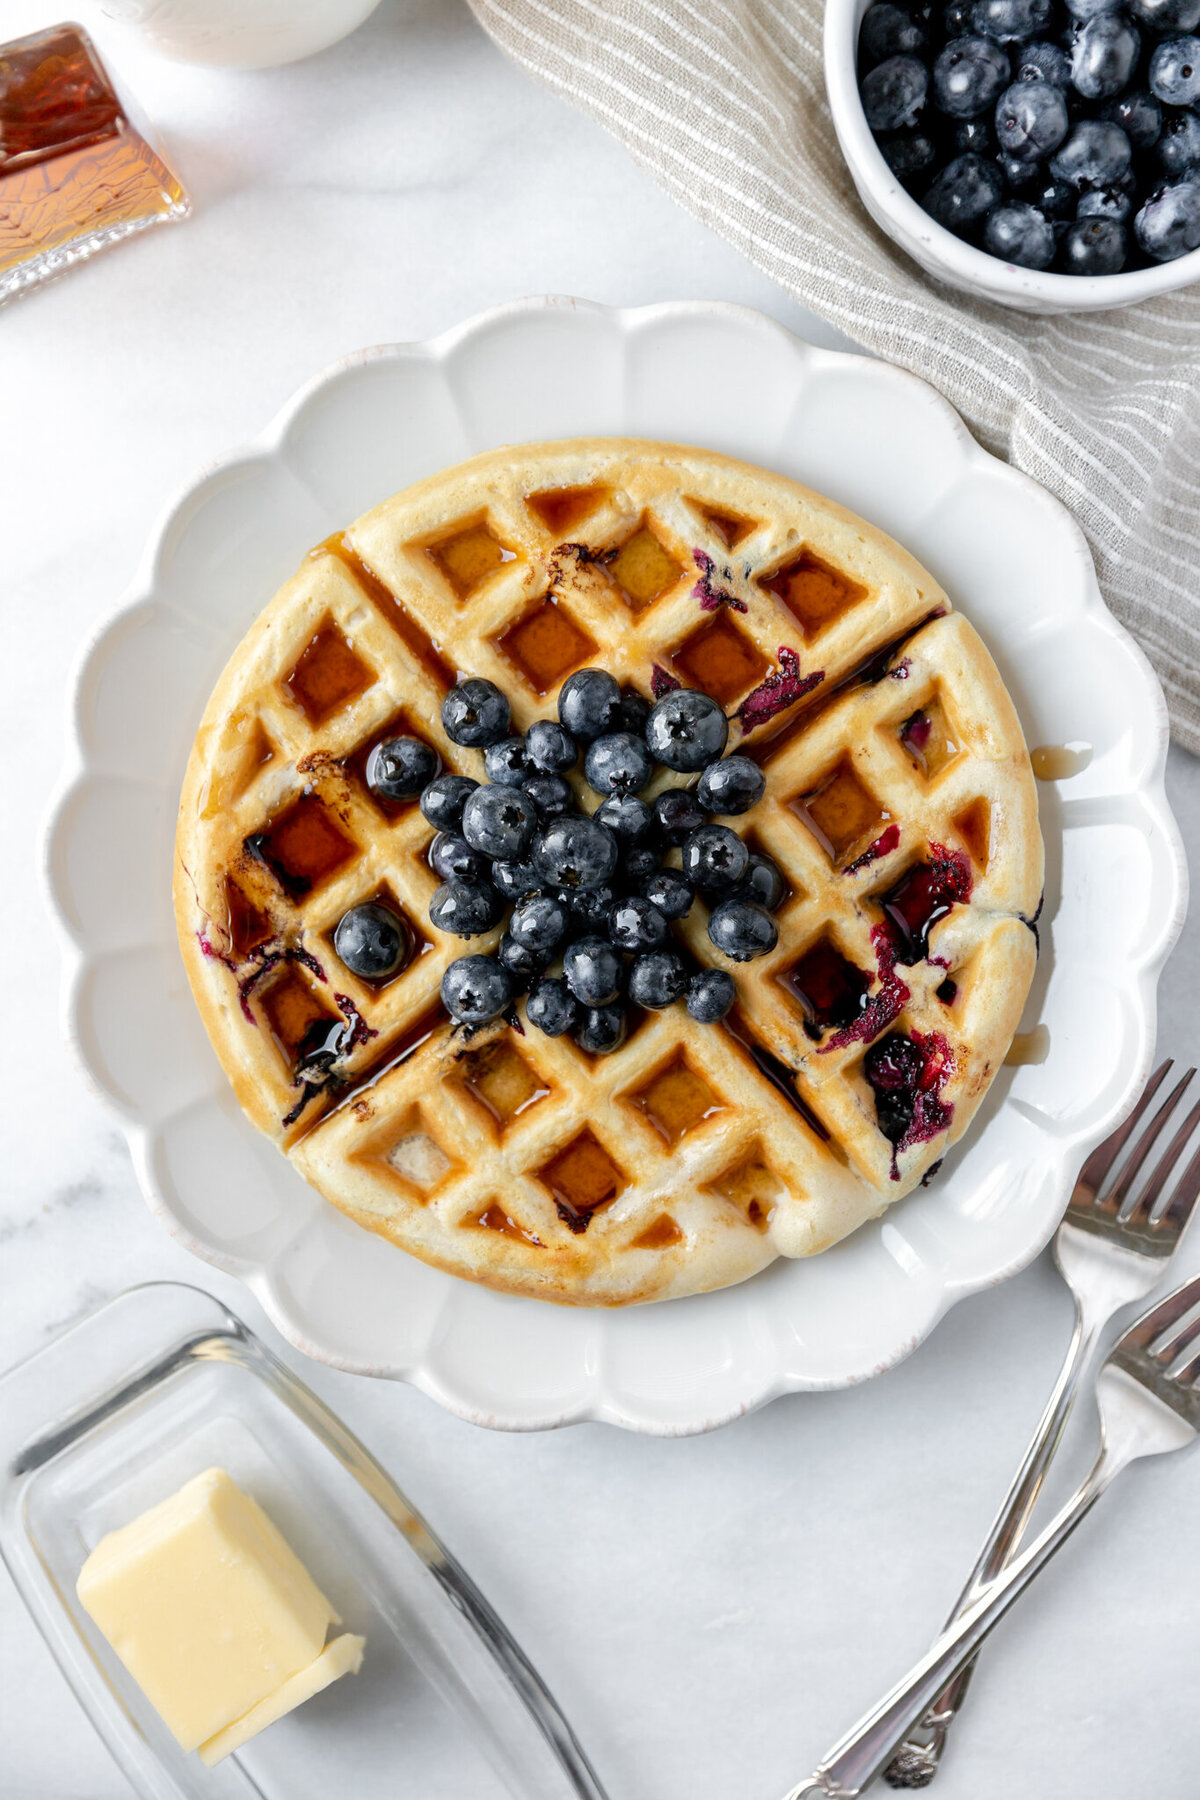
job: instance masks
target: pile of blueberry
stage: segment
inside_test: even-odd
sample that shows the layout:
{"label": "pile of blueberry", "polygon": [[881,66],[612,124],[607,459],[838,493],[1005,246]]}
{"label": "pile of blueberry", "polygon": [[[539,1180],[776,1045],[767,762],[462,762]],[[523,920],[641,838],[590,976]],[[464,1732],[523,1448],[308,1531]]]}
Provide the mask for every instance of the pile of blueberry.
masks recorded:
{"label": "pile of blueberry", "polygon": [[859,40],[859,85],[866,119],[890,168],[937,222],[1004,261],[1034,269],[1097,276],[1175,259],[1200,246],[1200,35],[1200,0],[880,0],[864,14]]}
{"label": "pile of blueberry", "polygon": [[[486,782],[442,772],[436,754],[415,738],[401,737],[377,746],[366,766],[367,784],[390,801],[414,797],[437,832],[427,856],[441,883],[430,902],[430,919],[438,930],[470,939],[508,919],[495,955],[469,954],[449,964],[441,985],[442,1001],[456,1021],[474,1027],[503,1014],[523,991],[530,1023],[551,1037],[568,1033],[591,1054],[616,1050],[627,1032],[625,1004],[657,1010],[683,998],[696,1021],[717,1023],[737,997],[733,979],[724,969],[691,967],[670,926],[688,913],[698,893],[710,907],[708,938],[731,961],[746,961],[773,949],[779,933],[772,915],[788,890],[777,866],[712,817],[744,814],[763,796],[763,772],[747,756],[727,755],[728,720],[717,702],[702,692],[677,688],[651,705],[600,669],[584,669],[570,676],[559,693],[557,720],[537,719],[523,736],[512,734],[509,702],[493,682],[472,678],[456,684],[444,701],[441,722],[451,742],[484,751]],[[376,981],[399,966],[405,945],[386,936],[390,911],[372,902],[345,915],[334,938],[338,954],[353,971]],[[659,766],[699,779],[694,786],[669,786],[649,802],[640,797]],[[582,757],[585,783],[602,799],[592,814],[582,811],[566,774]],[[666,863],[677,848],[680,867]]]}

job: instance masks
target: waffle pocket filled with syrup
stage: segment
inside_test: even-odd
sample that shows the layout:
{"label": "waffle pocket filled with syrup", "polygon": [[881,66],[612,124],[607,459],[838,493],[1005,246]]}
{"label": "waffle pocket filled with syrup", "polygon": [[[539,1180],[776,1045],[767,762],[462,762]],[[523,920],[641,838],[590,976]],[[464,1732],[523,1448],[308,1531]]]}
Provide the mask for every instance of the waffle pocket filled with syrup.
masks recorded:
{"label": "waffle pocket filled with syrup", "polygon": [[[199,728],[184,784],[177,839],[175,906],[184,963],[211,1041],[247,1114],[324,1196],[361,1225],[453,1274],[566,1304],[622,1304],[709,1290],[749,1277],[776,1258],[819,1253],[925,1180],[966,1127],[1005,1056],[1032,980],[1043,863],[1033,778],[1016,712],[985,646],[930,575],[884,533],[794,482],[707,451],[634,440],[598,439],[504,448],[443,472],[384,502],[311,553],[250,628],[221,676]],[[521,1001],[473,1032],[453,1023],[440,998],[443,974],[459,956],[496,949],[504,921],[465,944],[430,923],[432,830],[415,799],[387,802],[366,779],[373,750],[403,734],[435,750],[445,772],[484,781],[483,753],[452,742],[441,727],[442,700],[461,675],[487,678],[508,696],[514,733],[555,714],[563,680],[581,668],[601,668],[649,702],[679,686],[707,691],[729,717],[728,752],[751,756],[766,778],[758,804],[722,822],[783,873],[776,945],[753,961],[731,962],[711,942],[703,898],[670,930],[689,964],[729,970],[738,998],[719,1024],[700,1024],[681,1004],[630,1013],[623,1043],[603,1057],[532,1028]],[[354,974],[334,947],[340,920],[370,902],[401,922],[405,952],[384,980]],[[584,812],[599,805],[577,766],[567,777]],[[697,778],[657,769],[644,797]]]}

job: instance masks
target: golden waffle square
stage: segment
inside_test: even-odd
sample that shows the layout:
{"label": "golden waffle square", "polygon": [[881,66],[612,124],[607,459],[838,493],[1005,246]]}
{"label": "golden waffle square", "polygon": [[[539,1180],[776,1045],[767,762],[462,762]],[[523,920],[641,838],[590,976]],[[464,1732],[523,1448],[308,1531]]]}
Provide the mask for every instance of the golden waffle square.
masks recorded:
{"label": "golden waffle square", "polygon": [[[174,902],[184,963],[207,1030],[245,1111],[328,1201],[405,1250],[459,1276],[564,1304],[624,1304],[708,1290],[747,1278],[776,1258],[818,1253],[913,1189],[963,1133],[1006,1054],[1033,976],[1043,860],[1032,771],[1016,713],[986,648],[930,575],[884,533],[797,483],[705,450],[620,438],[500,448],[392,497],[311,553],[250,629],[220,678],[198,731],[179,808]],[[451,744],[440,726],[441,700],[460,674],[489,677],[510,697],[514,730],[551,716],[564,678],[593,665],[649,697],[675,682],[709,691],[731,718],[729,750],[745,749],[765,771],[765,798],[730,824],[777,863],[787,881],[776,948],[756,962],[731,964],[710,943],[701,902],[674,931],[697,960],[733,972],[739,1000],[723,1024],[699,1025],[681,1005],[634,1016],[625,1043],[603,1058],[532,1029],[521,1009],[471,1034],[453,1025],[438,998],[442,974],[459,955],[495,948],[501,928],[464,944],[429,923],[431,830],[416,804],[383,806],[363,776],[373,745],[401,732],[425,739],[450,771],[483,779],[483,754]],[[342,965],[332,939],[345,911],[376,898],[405,917],[414,947],[406,967],[378,986]],[[899,1041],[914,1077],[901,1127],[889,1112],[878,1059]],[[332,1052],[320,1083],[298,1068],[299,1047],[327,1035]],[[649,792],[688,779],[659,770]],[[585,810],[599,802],[571,773]]]}

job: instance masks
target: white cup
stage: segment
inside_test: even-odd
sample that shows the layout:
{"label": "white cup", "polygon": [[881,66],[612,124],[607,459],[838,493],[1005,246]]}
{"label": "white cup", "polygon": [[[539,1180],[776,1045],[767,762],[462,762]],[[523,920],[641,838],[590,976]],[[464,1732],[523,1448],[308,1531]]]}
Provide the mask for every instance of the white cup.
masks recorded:
{"label": "white cup", "polygon": [[357,28],[377,6],[380,0],[100,0],[101,10],[108,17],[134,29],[151,49],[171,58],[185,62],[240,69],[263,68],[293,62],[327,48]]}

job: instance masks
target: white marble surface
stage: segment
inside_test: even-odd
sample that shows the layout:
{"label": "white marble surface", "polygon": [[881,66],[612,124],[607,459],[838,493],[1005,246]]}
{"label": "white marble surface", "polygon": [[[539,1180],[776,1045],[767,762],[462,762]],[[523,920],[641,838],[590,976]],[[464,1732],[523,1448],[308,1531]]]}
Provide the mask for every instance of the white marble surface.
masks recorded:
{"label": "white marble surface", "polygon": [[[265,75],[219,75],[153,62],[100,22],[98,34],[160,128],[197,204],[191,221],[124,247],[6,309],[0,320],[0,507],[4,544],[3,746],[6,1144],[0,1366],[22,1357],[96,1301],[137,1280],[168,1276],[204,1283],[265,1329],[248,1295],[168,1241],[144,1210],[117,1127],[69,1059],[56,1017],[57,956],[39,879],[41,823],[59,764],[65,690],[77,647],[127,581],[162,502],[203,464],[258,429],[302,379],[351,347],[431,333],[499,299],[546,289],[629,303],[692,296],[743,300],[830,344],[838,341],[657,192],[608,139],[501,59],[457,0],[388,0],[361,33],[314,62]],[[773,1800],[925,1645],[954,1594],[1048,1388],[1070,1324],[1065,1294],[1045,1259],[1006,1286],[960,1306],[906,1365],[852,1393],[789,1400],[708,1438],[671,1444],[586,1426],[551,1436],[495,1437],[460,1423],[414,1392],[307,1367],[304,1374],[386,1461],[467,1564],[551,1680],[616,1800]],[[1196,1515],[1200,1462],[1186,1457],[1132,1472],[995,1639],[937,1790],[945,1800],[1002,1800],[1025,1791],[1050,1800],[1192,1800],[1200,1754],[1200,1719],[1179,1676],[1200,1654],[1200,1558],[1169,1549]],[[0,1577],[0,1800],[118,1800],[128,1789],[76,1706],[4,1577]],[[1196,1056],[1200,926],[1188,927],[1163,984],[1162,1049]],[[1187,839],[1200,828],[1200,768],[1176,754],[1170,787]],[[0,40],[51,20],[51,7],[0,0]],[[1093,1424],[1086,1407],[1068,1460],[1086,1456]],[[1183,1257],[1200,1268],[1200,1235]]]}

